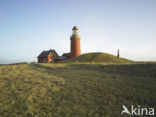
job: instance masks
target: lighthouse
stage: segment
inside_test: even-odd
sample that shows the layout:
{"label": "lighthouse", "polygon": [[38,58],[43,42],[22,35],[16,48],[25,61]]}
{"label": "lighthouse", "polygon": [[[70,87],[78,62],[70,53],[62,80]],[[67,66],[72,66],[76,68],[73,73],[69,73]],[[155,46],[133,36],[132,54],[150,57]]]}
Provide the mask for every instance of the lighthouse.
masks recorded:
{"label": "lighthouse", "polygon": [[70,58],[75,58],[81,55],[81,51],[80,42],[80,37],[78,33],[78,29],[75,25],[72,30],[72,34],[70,38],[71,43],[70,54]]}

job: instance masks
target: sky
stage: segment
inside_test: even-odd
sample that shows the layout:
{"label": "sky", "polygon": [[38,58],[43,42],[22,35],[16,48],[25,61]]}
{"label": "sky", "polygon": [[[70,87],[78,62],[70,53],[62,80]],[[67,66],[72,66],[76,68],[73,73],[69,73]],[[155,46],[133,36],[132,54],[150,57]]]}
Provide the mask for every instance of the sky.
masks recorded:
{"label": "sky", "polygon": [[37,56],[44,50],[55,49],[58,54],[61,55],[66,52],[70,52],[70,38],[72,31],[72,27],[76,25],[79,29],[79,33],[81,37],[81,47],[82,53],[95,52],[104,52],[116,55],[119,48],[121,57],[137,61],[156,61],[156,0],[0,0],[0,64],[4,63],[15,62],[28,62],[37,61]]}

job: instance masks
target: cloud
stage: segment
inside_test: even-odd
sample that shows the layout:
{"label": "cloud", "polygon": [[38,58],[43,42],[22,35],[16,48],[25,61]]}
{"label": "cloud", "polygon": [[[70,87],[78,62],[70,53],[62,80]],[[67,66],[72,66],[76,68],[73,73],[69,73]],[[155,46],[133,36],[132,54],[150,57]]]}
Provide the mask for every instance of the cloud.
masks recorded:
{"label": "cloud", "polygon": [[24,37],[20,36],[22,35],[16,34],[16,39],[23,40],[25,40]]}

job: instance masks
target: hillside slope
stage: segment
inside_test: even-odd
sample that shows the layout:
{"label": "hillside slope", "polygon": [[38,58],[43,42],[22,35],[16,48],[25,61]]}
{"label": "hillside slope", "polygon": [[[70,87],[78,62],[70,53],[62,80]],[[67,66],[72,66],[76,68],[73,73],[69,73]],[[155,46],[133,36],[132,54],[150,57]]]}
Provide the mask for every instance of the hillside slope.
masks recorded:
{"label": "hillside slope", "polygon": [[135,107],[139,104],[143,107],[149,107],[156,108],[156,64],[134,64],[118,65],[88,64],[82,63],[84,64],[30,64],[8,65],[4,65],[0,66],[0,116],[5,117],[71,117],[121,117],[122,105],[124,104],[129,107],[133,104]]}
{"label": "hillside slope", "polygon": [[97,53],[89,53],[83,54],[77,58],[75,58],[63,61],[64,62],[74,62],[78,60],[78,62],[97,62],[112,63],[132,63],[133,61],[123,58],[117,58],[116,56],[106,53],[99,52]]}

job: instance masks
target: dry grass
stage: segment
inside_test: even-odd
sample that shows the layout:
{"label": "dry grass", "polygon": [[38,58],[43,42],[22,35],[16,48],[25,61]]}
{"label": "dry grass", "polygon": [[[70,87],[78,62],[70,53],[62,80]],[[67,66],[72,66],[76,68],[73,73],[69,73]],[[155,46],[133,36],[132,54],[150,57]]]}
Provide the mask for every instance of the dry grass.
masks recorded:
{"label": "dry grass", "polygon": [[33,116],[40,117],[47,117],[45,116],[54,117],[107,117],[120,117],[121,109],[123,104],[128,106],[132,105],[139,105],[147,107],[152,107],[156,108],[156,63],[143,64],[145,63],[135,64],[117,65],[90,64],[80,63],[78,64],[30,64],[12,65],[0,66],[0,116],[16,116],[29,117]]}

